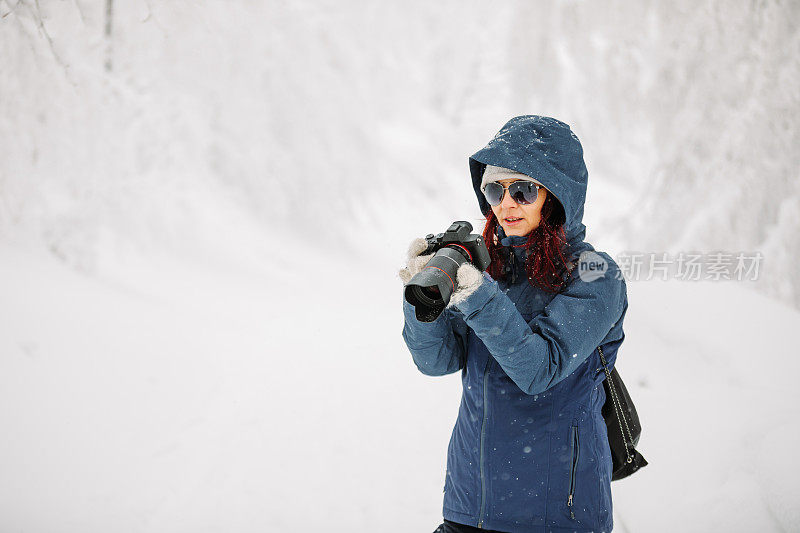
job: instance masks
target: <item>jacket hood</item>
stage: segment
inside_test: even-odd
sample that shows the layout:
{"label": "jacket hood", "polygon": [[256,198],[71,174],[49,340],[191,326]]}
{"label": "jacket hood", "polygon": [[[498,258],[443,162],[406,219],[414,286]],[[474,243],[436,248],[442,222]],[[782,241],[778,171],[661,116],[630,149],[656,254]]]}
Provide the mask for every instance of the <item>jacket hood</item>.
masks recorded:
{"label": "jacket hood", "polygon": [[558,199],[565,211],[565,232],[569,248],[573,249],[584,240],[586,229],[582,222],[587,186],[588,174],[583,157],[583,150],[579,140],[566,123],[550,117],[535,115],[524,115],[511,118],[487,145],[469,158],[470,174],[481,212],[486,216],[491,209],[479,187],[487,164],[502,167],[522,172],[542,183],[546,189]]}

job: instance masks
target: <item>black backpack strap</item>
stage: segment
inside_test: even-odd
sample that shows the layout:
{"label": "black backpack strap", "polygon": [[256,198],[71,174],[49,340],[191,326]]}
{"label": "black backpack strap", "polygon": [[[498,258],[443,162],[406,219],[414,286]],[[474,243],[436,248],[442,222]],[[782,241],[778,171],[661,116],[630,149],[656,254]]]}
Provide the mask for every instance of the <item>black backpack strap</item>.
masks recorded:
{"label": "black backpack strap", "polygon": [[598,350],[609,387],[612,402],[620,427],[623,438],[623,442],[625,446],[626,460],[630,464],[634,457],[630,450],[634,448],[633,437],[631,432],[620,401],[618,393],[615,387],[601,347],[598,345]]}

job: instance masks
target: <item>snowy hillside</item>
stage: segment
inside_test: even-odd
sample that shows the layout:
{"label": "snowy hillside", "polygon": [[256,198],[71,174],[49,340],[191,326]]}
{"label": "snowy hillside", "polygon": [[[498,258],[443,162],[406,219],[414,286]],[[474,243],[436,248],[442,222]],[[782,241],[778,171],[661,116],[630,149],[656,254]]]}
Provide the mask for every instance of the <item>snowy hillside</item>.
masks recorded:
{"label": "snowy hillside", "polygon": [[[583,142],[590,175],[589,238],[633,250],[660,252],[694,249],[764,252],[765,268],[756,288],[800,308],[795,263],[800,256],[800,83],[800,5],[774,1],[735,4],[714,0],[655,3],[515,1],[499,5],[459,1],[364,4],[323,1],[250,3],[209,1],[20,0],[0,5],[0,139],[5,153],[0,165],[0,236],[39,242],[62,260],[92,272],[109,246],[140,250],[186,248],[201,250],[223,246],[244,220],[254,219],[262,233],[305,232],[352,249],[362,249],[364,240],[402,231],[408,221],[439,214],[436,226],[477,213],[471,189],[465,186],[468,159],[510,116],[533,113],[555,116],[571,124]],[[251,234],[248,246],[258,249],[263,239]]]}

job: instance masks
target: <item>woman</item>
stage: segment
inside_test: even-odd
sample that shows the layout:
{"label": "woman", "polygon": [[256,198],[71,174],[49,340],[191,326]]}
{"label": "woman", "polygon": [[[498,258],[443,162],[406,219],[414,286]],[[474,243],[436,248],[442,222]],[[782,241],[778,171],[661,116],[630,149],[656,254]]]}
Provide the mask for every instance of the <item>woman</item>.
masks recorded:
{"label": "woman", "polygon": [[[588,180],[581,144],[568,125],[554,118],[528,115],[512,118],[484,148],[469,158],[472,183],[487,224],[483,233],[492,261],[485,274],[466,262],[457,272],[458,287],[444,312],[431,323],[417,321],[412,306],[404,301],[404,339],[419,370],[426,375],[444,375],[461,370],[463,392],[458,416],[448,448],[443,507],[444,522],[436,533],[471,531],[531,532],[599,532],[612,530],[611,472],[612,462],[601,408],[605,400],[604,375],[597,347],[601,346],[611,367],[624,336],[622,325],[627,306],[626,283],[613,259],[584,241],[583,208]],[[424,249],[424,239],[416,239],[409,248],[409,263],[399,274],[406,284],[432,256],[418,256]]]}

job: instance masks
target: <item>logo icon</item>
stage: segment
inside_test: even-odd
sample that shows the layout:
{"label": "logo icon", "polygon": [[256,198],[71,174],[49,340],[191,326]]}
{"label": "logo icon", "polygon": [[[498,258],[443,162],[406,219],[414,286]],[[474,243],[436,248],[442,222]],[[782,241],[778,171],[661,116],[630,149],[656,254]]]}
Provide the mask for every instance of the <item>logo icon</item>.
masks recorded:
{"label": "logo icon", "polygon": [[596,252],[592,251],[585,251],[580,254],[578,261],[578,273],[581,280],[585,282],[590,282],[603,277],[608,270],[609,266],[606,260]]}

